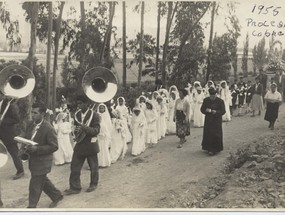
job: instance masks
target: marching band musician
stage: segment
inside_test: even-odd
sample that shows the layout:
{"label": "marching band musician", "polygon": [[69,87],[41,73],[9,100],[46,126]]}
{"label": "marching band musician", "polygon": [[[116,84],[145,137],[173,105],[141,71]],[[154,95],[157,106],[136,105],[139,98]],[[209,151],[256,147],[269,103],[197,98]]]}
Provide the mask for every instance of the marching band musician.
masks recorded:
{"label": "marching band musician", "polygon": [[51,208],[56,207],[59,201],[63,200],[63,196],[61,193],[53,184],[48,178],[47,175],[51,170],[53,158],[53,154],[58,148],[57,136],[55,130],[49,122],[44,119],[46,111],[44,104],[39,103],[35,103],[32,107],[32,122],[28,123],[26,130],[26,138],[33,141],[37,143],[37,145],[26,145],[26,153],[28,153],[30,157],[29,162],[29,168],[31,173],[31,177],[29,187],[29,203],[28,208],[36,208],[42,192],[43,191],[52,199],[52,203],[48,206]]}
{"label": "marching band musician", "polygon": [[18,155],[19,153],[19,149],[17,143],[14,139],[14,137],[18,135],[17,132],[16,126],[20,121],[19,111],[18,108],[13,101],[4,95],[0,92],[0,138],[3,142],[11,156],[13,160],[16,169],[17,171],[15,176],[14,174],[13,180],[16,180],[24,176],[24,171],[22,162]]}
{"label": "marching band musician", "polygon": [[89,187],[85,192],[91,192],[95,190],[97,186],[99,177],[99,173],[98,160],[97,154],[99,151],[99,147],[98,142],[95,137],[100,133],[100,122],[101,118],[97,113],[88,107],[89,101],[88,97],[85,95],[79,95],[77,98],[77,104],[78,110],[75,114],[74,118],[74,122],[76,127],[75,134],[76,132],[76,143],[71,163],[71,171],[69,180],[69,184],[70,188],[64,191],[66,195],[77,194],[81,191],[80,175],[82,167],[86,159],[90,168],[91,179]]}

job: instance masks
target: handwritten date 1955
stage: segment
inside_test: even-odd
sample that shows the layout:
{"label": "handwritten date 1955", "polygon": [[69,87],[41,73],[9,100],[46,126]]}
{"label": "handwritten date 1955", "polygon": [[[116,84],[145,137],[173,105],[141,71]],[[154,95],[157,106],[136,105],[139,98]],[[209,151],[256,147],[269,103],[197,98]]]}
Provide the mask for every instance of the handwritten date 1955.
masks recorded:
{"label": "handwritten date 1955", "polygon": [[273,16],[277,16],[279,14],[281,7],[272,6],[256,5],[256,4],[253,6],[252,13],[264,14],[268,14],[272,13]]}

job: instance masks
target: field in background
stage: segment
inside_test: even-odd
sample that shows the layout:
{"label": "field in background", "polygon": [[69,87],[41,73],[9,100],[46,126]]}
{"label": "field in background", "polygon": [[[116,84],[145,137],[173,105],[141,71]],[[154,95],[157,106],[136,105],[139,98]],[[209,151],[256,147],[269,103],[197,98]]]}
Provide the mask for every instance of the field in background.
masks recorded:
{"label": "field in background", "polygon": [[[24,59],[28,56],[28,53],[10,52],[0,52],[0,59],[3,59],[7,61],[13,60],[19,62]],[[127,69],[127,82],[130,83],[137,82],[138,70],[138,66],[134,65],[129,69]],[[57,82],[57,86],[61,88],[62,84],[61,79],[62,81],[61,74],[62,69],[61,65],[64,61],[65,55],[59,55],[58,58],[58,71],[56,80],[58,80]],[[123,67],[122,59],[116,59],[115,62],[115,72],[117,72],[119,79],[119,83],[123,82],[122,81]],[[36,54],[36,58],[38,59],[38,63],[44,65],[42,66],[46,67],[46,55],[44,54]],[[147,77],[142,77],[142,81],[150,80],[154,81],[154,77],[146,76]],[[53,68],[53,57],[52,55],[51,62],[51,68]],[[133,59],[127,59],[127,63],[131,61]]]}

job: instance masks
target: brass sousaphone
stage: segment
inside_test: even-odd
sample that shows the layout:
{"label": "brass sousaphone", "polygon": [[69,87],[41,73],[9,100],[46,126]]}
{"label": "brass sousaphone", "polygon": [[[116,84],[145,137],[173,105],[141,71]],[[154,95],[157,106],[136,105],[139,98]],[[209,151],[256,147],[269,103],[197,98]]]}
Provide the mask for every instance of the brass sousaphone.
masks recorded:
{"label": "brass sousaphone", "polygon": [[22,98],[27,96],[33,91],[35,84],[35,78],[33,73],[31,70],[24,66],[15,64],[16,65],[11,65],[6,67],[0,71],[0,91],[6,96],[13,98]]}
{"label": "brass sousaphone", "polygon": [[[82,79],[82,87],[84,92],[87,96],[90,99],[95,102],[99,103],[103,103],[108,101],[112,99],[116,94],[118,86],[117,85],[118,82],[116,77],[112,71],[104,67],[97,66],[99,67],[96,67],[92,68],[86,72]],[[79,142],[84,139],[84,138],[86,134],[82,131],[78,131],[80,132],[75,132],[75,142]],[[80,124],[76,118],[75,117],[75,121],[76,121]]]}
{"label": "brass sousaphone", "polygon": [[[0,91],[6,96],[10,98],[9,103],[16,99],[22,98],[28,96],[33,90],[35,86],[35,78],[33,73],[31,70],[24,66],[16,64],[14,64],[6,67],[0,71]],[[30,156],[24,151],[20,151],[20,156],[22,160],[26,160]],[[2,113],[2,116],[0,113],[0,118],[2,119],[5,117],[5,113]],[[5,159],[2,152],[1,156],[5,161]],[[25,148],[26,147],[21,147],[21,150]],[[0,144],[0,149],[3,148]],[[0,162],[0,166],[1,168],[1,164]]]}

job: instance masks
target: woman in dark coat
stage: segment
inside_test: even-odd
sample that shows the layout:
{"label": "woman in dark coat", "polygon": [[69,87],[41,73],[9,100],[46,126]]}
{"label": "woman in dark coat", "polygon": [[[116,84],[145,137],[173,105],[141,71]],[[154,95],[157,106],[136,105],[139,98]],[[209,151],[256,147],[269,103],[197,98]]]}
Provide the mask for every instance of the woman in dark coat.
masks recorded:
{"label": "woman in dark coat", "polygon": [[205,98],[201,107],[201,112],[206,115],[205,116],[202,145],[202,149],[208,151],[209,155],[213,155],[223,150],[223,142],[222,121],[222,117],[225,113],[225,108],[224,101],[216,96],[216,91],[214,88],[210,88],[209,91],[210,97]]}

